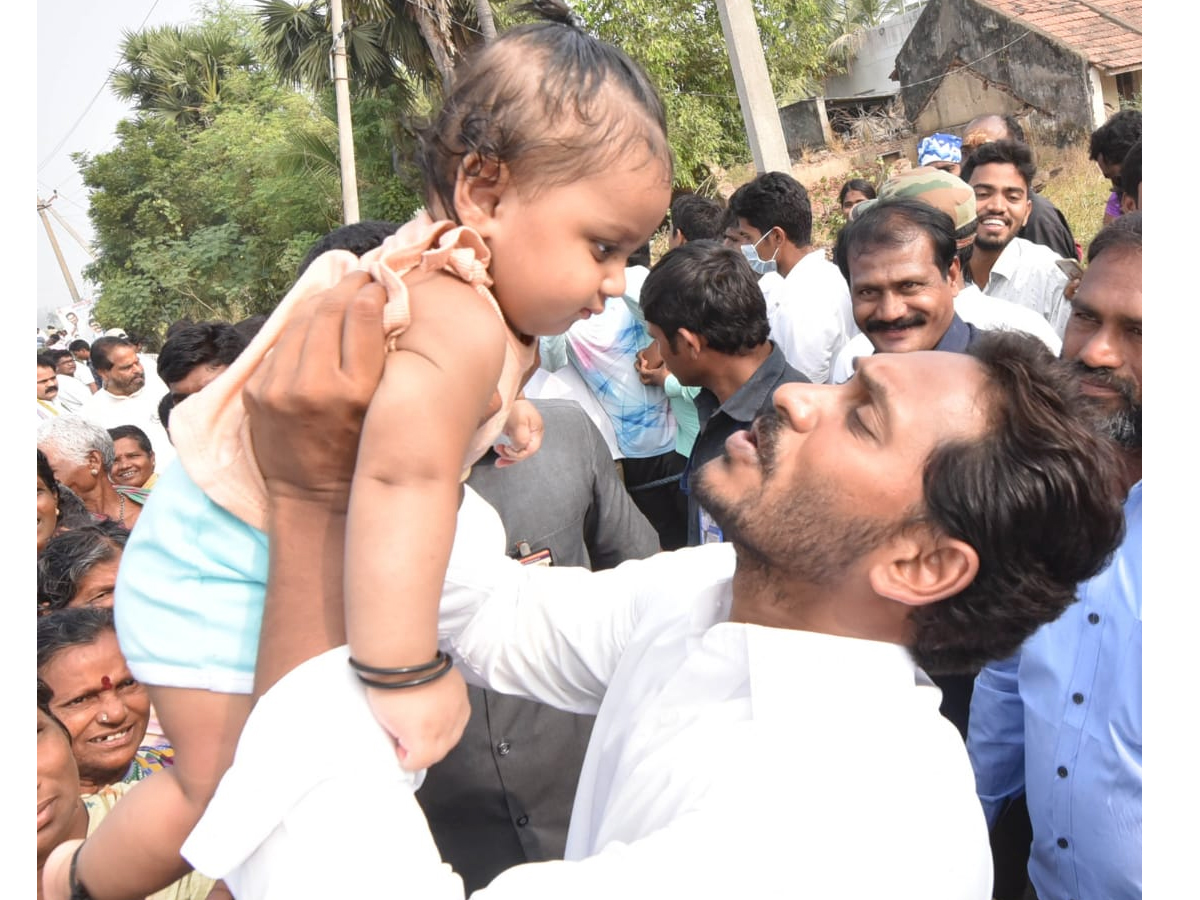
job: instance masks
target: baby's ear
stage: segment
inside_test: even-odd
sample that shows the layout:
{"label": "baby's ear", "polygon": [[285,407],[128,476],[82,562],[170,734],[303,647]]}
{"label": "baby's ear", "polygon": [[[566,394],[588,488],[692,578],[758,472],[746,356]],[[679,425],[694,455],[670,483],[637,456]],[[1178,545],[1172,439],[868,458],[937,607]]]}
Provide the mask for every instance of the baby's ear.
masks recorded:
{"label": "baby's ear", "polygon": [[485,159],[475,152],[464,157],[459,167],[455,183],[454,202],[460,223],[477,231],[484,238],[491,236],[491,226],[495,219],[504,196],[512,187],[509,171],[504,164],[492,159]]}

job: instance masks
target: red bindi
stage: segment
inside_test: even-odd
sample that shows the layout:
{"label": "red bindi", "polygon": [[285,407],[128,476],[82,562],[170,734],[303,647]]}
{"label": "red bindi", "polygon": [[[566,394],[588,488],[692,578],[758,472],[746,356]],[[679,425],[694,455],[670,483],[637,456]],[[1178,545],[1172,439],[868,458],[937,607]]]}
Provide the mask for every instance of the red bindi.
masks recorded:
{"label": "red bindi", "polygon": [[103,690],[110,690],[113,688],[113,684],[109,676],[105,675],[106,676],[102,676],[101,683]]}

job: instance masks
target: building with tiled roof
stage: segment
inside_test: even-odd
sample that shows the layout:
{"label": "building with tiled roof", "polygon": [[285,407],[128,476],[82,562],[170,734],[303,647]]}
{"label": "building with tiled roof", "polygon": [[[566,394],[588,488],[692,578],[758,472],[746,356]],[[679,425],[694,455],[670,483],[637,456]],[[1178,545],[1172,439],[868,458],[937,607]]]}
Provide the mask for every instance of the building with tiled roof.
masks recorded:
{"label": "building with tiled roof", "polygon": [[955,130],[980,113],[1011,113],[1027,117],[1034,125],[1064,136],[1091,133],[1125,102],[1141,95],[1142,3],[1135,0],[929,0],[896,58],[896,72],[906,114],[919,134]]}

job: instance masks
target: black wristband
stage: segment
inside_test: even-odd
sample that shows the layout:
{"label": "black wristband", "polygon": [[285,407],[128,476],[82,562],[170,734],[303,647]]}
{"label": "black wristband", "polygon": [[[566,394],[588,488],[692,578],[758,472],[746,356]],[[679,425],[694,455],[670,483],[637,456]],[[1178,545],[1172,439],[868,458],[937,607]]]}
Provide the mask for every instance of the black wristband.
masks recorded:
{"label": "black wristband", "polygon": [[92,899],[86,888],[77,880],[77,862],[79,854],[82,849],[82,842],[76,849],[72,856],[69,868],[68,883],[70,892],[69,896],[69,900],[92,900]]}
{"label": "black wristband", "polygon": [[444,664],[444,658],[448,655],[439,650],[431,662],[418,665],[395,668],[388,668],[376,667],[361,663],[352,657],[348,658],[349,665],[357,672],[377,675],[392,676],[398,676],[410,674],[418,674],[428,672]]}
{"label": "black wristband", "polygon": [[446,674],[453,666],[453,660],[451,654],[438,651],[439,659],[434,663],[440,666],[429,673],[418,678],[395,682],[388,682],[380,681],[366,677],[361,672],[356,670],[357,677],[365,685],[376,688],[394,690],[417,687],[434,681]]}

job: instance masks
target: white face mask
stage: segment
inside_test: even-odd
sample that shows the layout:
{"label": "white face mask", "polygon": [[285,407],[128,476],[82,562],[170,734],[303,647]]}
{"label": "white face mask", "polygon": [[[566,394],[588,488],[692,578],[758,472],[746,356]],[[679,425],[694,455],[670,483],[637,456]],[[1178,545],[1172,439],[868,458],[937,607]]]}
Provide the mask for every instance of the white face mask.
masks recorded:
{"label": "white face mask", "polygon": [[770,233],[769,231],[761,236],[754,244],[743,244],[740,249],[752,268],[757,274],[762,275],[777,271],[777,265],[775,261],[778,251],[778,246],[770,260],[762,260],[757,251],[757,247]]}

